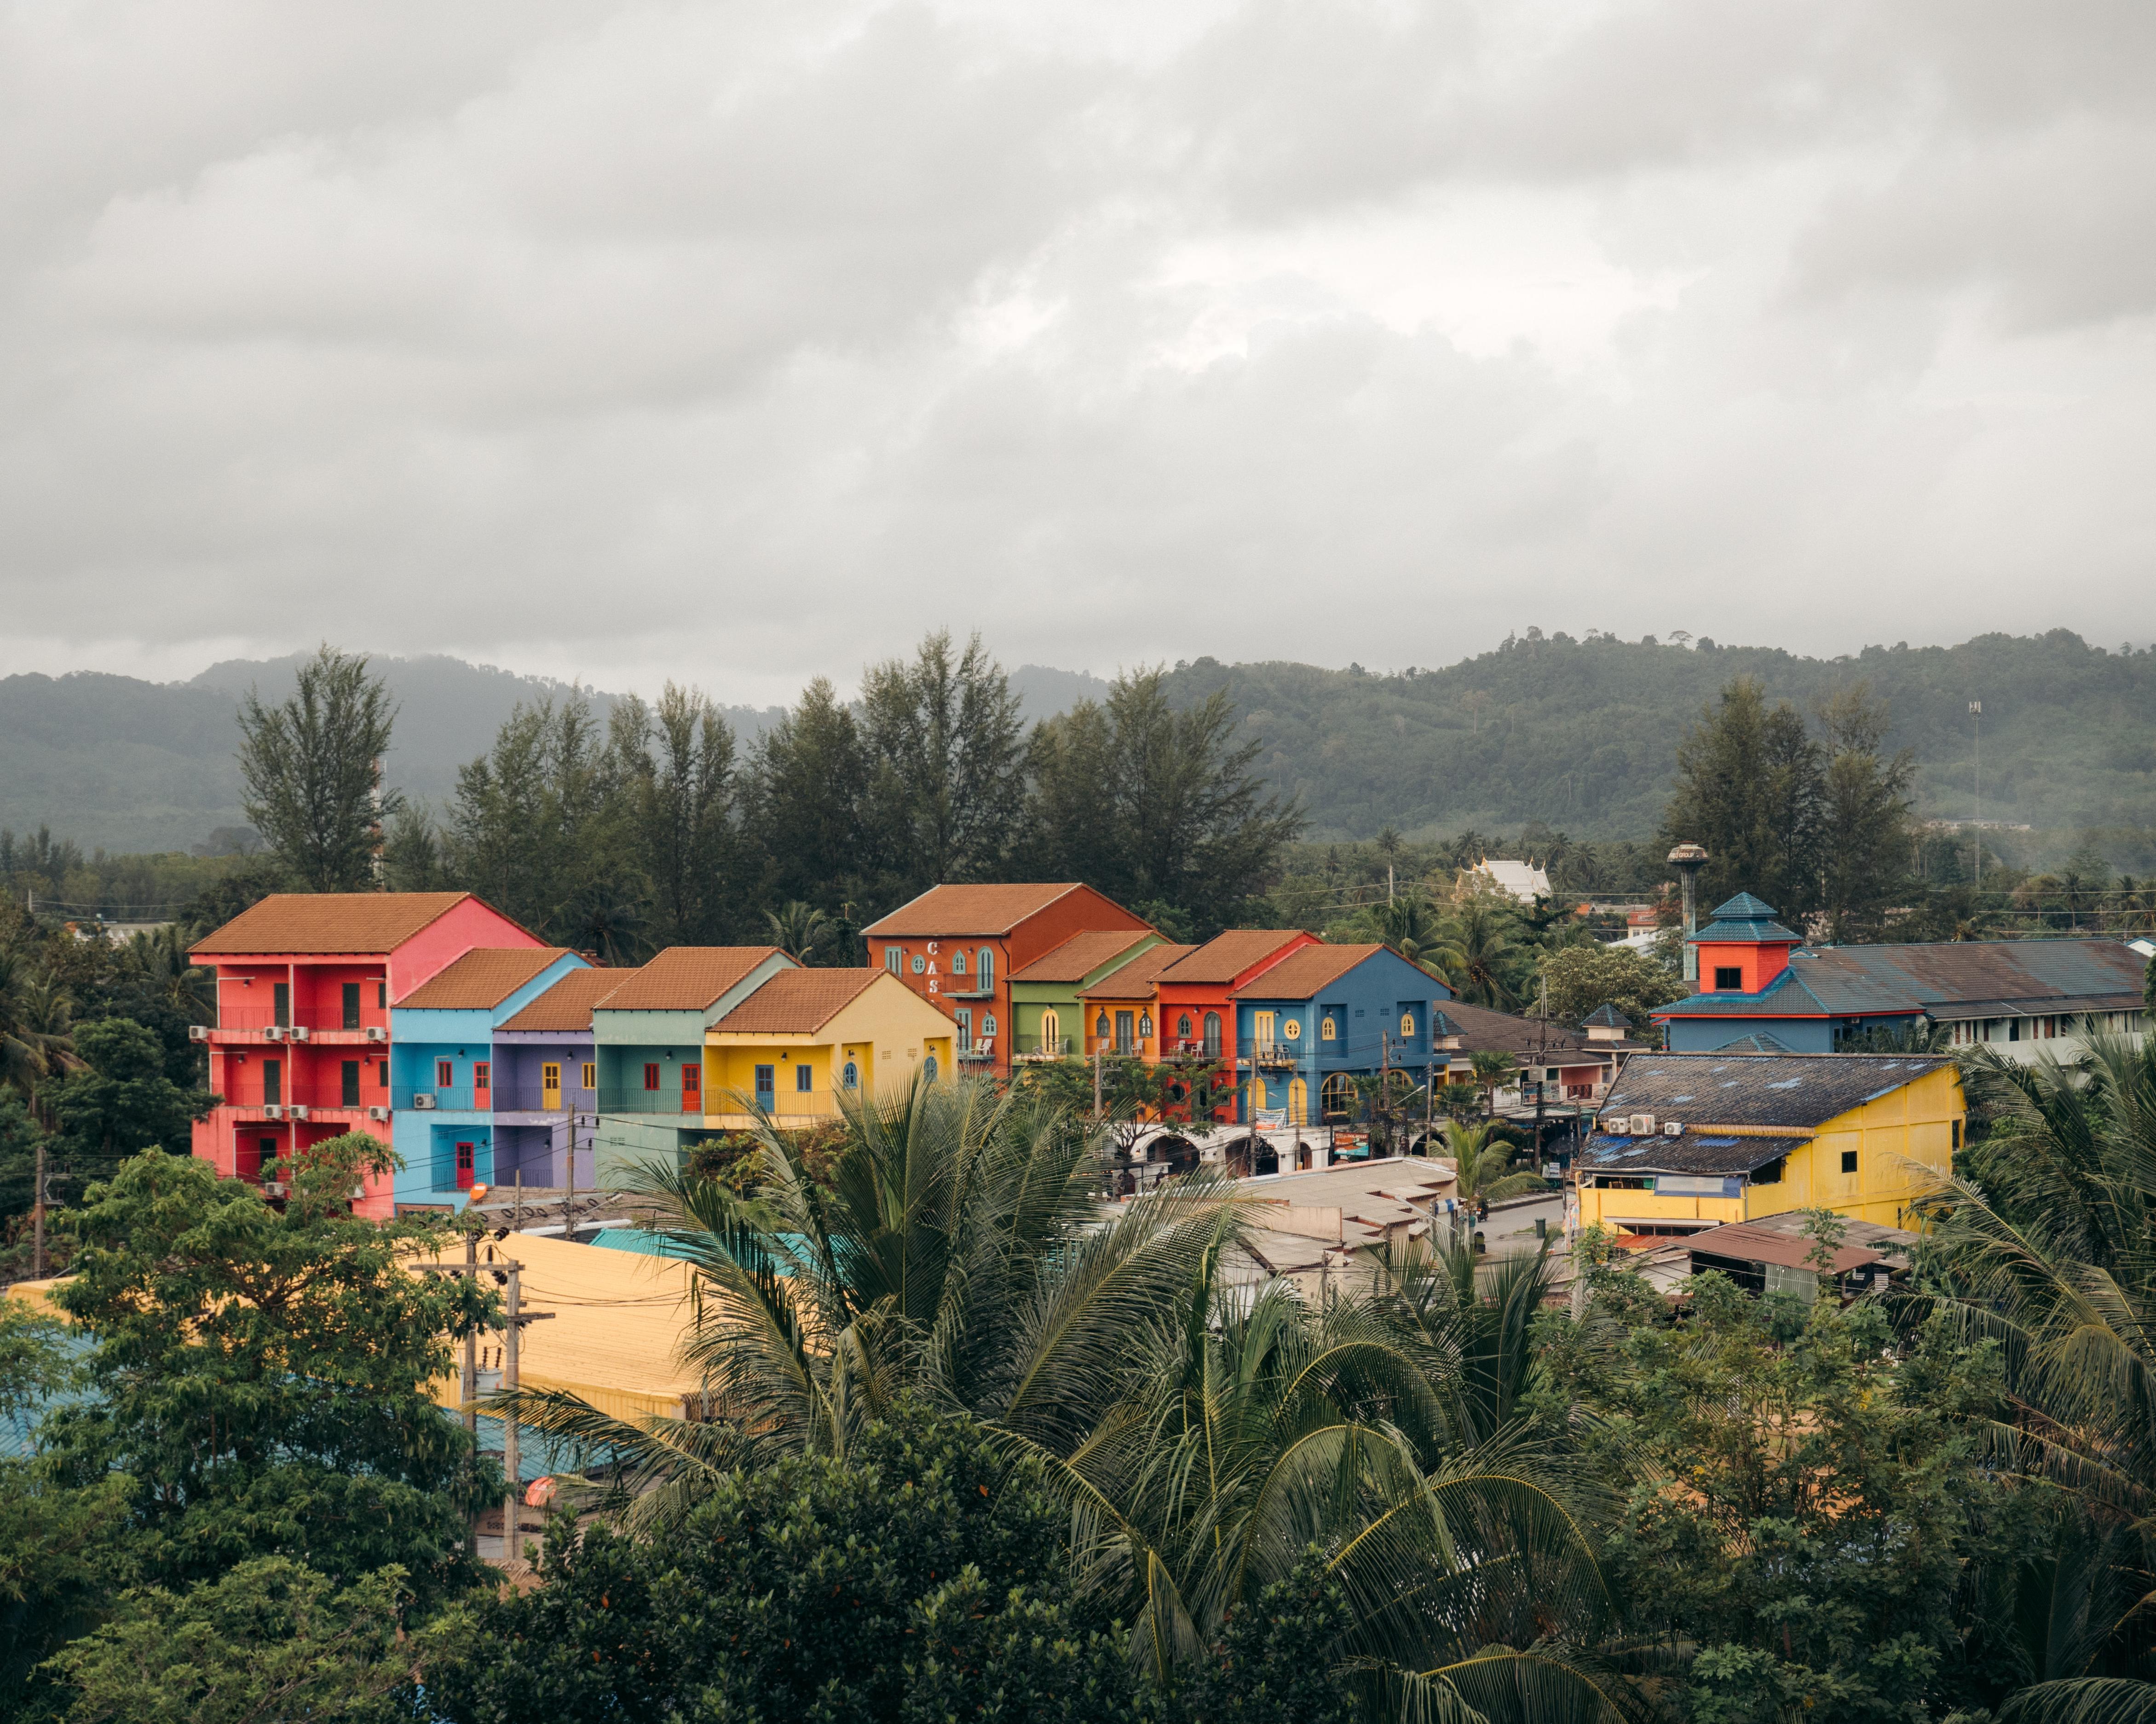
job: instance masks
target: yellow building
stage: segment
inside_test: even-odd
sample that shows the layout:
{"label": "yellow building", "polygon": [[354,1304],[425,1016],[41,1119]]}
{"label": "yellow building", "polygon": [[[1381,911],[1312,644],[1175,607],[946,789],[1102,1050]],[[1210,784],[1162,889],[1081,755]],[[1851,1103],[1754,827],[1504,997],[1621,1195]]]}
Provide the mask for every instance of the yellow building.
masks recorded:
{"label": "yellow building", "polygon": [[1635,1236],[1671,1237],[1802,1208],[1825,1208],[1850,1217],[1902,1228],[1915,1196],[1948,1168],[1964,1129],[1965,1104],[1958,1071],[1951,1059],[1886,1054],[1640,1054],[1630,1055],[1612,1082],[1573,1172],[1567,1219]]}
{"label": "yellow building", "polygon": [[874,1095],[902,1091],[920,1071],[947,1076],[955,1073],[952,1021],[884,969],[800,969],[780,971],[706,1030],[703,1075],[706,1127],[737,1130],[752,1123],[752,1102],[783,1125],[808,1125],[835,1119],[842,1095]]}

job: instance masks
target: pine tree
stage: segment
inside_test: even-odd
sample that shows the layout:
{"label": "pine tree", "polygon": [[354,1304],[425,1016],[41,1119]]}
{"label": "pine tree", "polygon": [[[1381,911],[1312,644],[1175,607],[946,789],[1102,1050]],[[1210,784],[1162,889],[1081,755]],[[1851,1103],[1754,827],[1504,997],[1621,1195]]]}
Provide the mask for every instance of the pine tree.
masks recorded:
{"label": "pine tree", "polygon": [[324,644],[313,659],[299,668],[295,693],[280,706],[269,707],[251,690],[240,707],[242,808],[275,853],[294,887],[306,891],[363,890],[376,885],[375,863],[382,818],[396,813],[402,798],[380,786],[379,765],[389,747],[394,714],[383,680],[369,675],[364,656],[343,654]]}

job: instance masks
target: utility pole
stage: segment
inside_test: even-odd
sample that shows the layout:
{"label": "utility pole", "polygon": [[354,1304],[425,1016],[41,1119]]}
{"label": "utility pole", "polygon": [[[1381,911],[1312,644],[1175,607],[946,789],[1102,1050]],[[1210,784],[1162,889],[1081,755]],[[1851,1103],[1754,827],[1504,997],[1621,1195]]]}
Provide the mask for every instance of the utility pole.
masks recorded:
{"label": "utility pole", "polygon": [[574,1126],[572,1121],[566,1157],[566,1184],[562,1212],[565,1240],[571,1243],[575,1241],[574,1203],[575,1193],[574,1172]]}
{"label": "utility pole", "polygon": [[1980,800],[1980,727],[1982,707],[1980,700],[1969,702],[1974,734],[1974,802],[1972,827],[1974,851],[1974,886],[1980,891],[1982,852]]}
{"label": "utility pole", "polygon": [[[508,1484],[504,1506],[502,1559],[505,1564],[517,1556],[518,1518],[521,1492],[520,1427],[512,1412],[505,1415],[504,1468]],[[520,1384],[520,1335],[524,1319],[521,1312],[521,1264],[512,1261],[507,1266],[504,1390],[514,1393]]]}
{"label": "utility pole", "polygon": [[515,1173],[512,1219],[512,1232],[521,1233],[521,1207],[523,1172],[520,1165]]}
{"label": "utility pole", "polygon": [[[521,1308],[521,1262],[510,1259],[481,1266],[477,1257],[477,1232],[467,1233],[465,1260],[460,1265],[424,1264],[413,1267],[476,1280],[483,1266],[506,1285],[502,1388],[512,1391],[520,1386],[521,1331],[525,1325],[552,1318],[553,1312],[525,1312]],[[505,1417],[504,1464],[509,1487],[504,1504],[503,1561],[506,1562],[516,1556],[517,1508],[521,1495],[521,1430],[513,1417]],[[474,1331],[465,1336],[459,1398],[466,1429],[477,1455],[477,1333]],[[471,1555],[478,1558],[478,1523],[475,1516],[469,1535]]]}
{"label": "utility pole", "polygon": [[35,1147],[33,1205],[33,1278],[43,1279],[46,1273],[44,1227],[46,1194],[46,1151],[44,1136],[40,1133]]}

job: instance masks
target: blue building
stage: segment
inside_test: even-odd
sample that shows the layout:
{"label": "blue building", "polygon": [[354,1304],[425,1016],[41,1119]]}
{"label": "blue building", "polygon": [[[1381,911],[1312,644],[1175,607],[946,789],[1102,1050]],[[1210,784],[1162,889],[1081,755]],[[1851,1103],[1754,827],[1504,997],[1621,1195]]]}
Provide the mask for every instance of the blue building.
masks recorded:
{"label": "blue building", "polygon": [[1440,1005],[1453,997],[1445,985],[1382,944],[1304,946],[1252,978],[1235,995],[1238,1078],[1249,1080],[1245,1118],[1255,1122],[1260,1111],[1283,1115],[1288,1124],[1315,1124],[1354,1111],[1354,1077],[1401,1070],[1418,1085],[1441,1080],[1450,1057]]}
{"label": "blue building", "polygon": [[2133,945],[2113,937],[1813,947],[1776,921],[1774,910],[1747,893],[1717,908],[1712,922],[1688,938],[1697,952],[1701,992],[1654,1012],[1672,1052],[1836,1052],[1863,1048],[1876,1032],[1947,1026],[1953,1045],[1994,1044],[2005,1057],[2025,1063],[2044,1051],[2069,1060],[2082,1052],[2090,1035],[2139,1037],[2146,1032],[2143,982],[2148,960]]}
{"label": "blue building", "polygon": [[497,1152],[497,1130],[543,1117],[539,1097],[521,1095],[496,1084],[495,1029],[572,972],[588,966],[582,957],[564,948],[475,948],[393,1006],[390,1065],[393,1146],[405,1164],[394,1180],[394,1203],[405,1205],[453,1205],[475,1183],[502,1183],[516,1172]]}

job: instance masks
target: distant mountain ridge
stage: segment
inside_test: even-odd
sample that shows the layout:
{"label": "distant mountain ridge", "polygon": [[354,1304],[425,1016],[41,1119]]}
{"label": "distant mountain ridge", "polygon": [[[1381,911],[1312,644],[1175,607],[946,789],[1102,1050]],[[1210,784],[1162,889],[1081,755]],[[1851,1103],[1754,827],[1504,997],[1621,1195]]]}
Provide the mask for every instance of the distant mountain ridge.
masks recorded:
{"label": "distant mountain ridge", "polygon": [[[1874,647],[1837,659],[1806,659],[1774,649],[1634,643],[1531,631],[1498,649],[1438,670],[1382,674],[1280,662],[1228,665],[1208,658],[1174,667],[1168,687],[1179,705],[1227,690],[1269,781],[1302,799],[1316,837],[1367,837],[1389,825],[1409,835],[1512,829],[1537,819],[1582,837],[1644,837],[1656,829],[1683,730],[1729,679],[1745,674],[1805,711],[1841,685],[1863,679],[1892,707],[1891,747],[1916,750],[1920,812],[1933,817],[1964,818],[1972,812],[1970,700],[1984,700],[1983,815],[2050,828],[2156,828],[2156,652],[2107,652],[2062,629],[2038,638],[1989,634],[1952,648]],[[0,678],[0,825],[20,834],[38,827],[110,852],[187,849],[218,827],[240,825],[235,709],[248,687],[281,699],[301,655],[224,662],[183,683],[162,684],[92,672]],[[485,751],[516,704],[568,695],[568,684],[441,656],[376,659],[400,707],[389,775],[408,794],[444,803],[454,792],[456,767]],[[1091,674],[1024,664],[1010,675],[1029,720],[1049,716],[1109,688]],[[780,709],[724,708],[745,747],[763,734]],[[619,696],[583,690],[603,718]]]}

